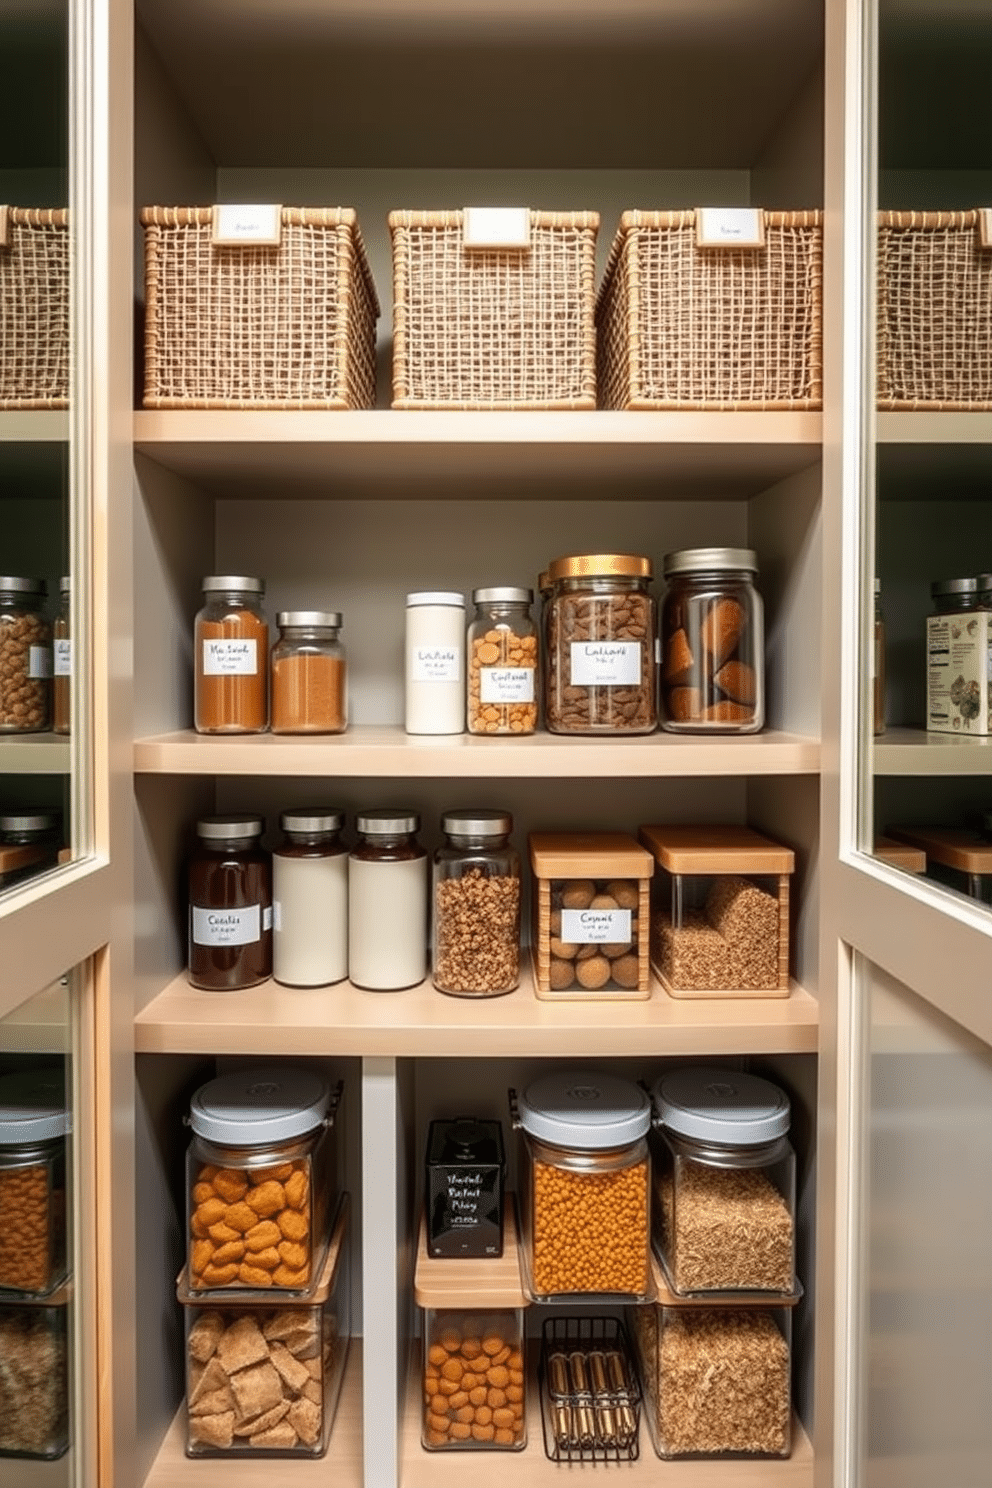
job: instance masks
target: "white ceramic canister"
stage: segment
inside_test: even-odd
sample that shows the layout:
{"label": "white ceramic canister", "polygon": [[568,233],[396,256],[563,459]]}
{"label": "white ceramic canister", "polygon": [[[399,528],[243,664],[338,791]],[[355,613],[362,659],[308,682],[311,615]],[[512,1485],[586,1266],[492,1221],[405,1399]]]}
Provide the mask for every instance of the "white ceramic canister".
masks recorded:
{"label": "white ceramic canister", "polygon": [[444,591],[428,591],[407,594],[405,665],[405,728],[407,733],[421,735],[461,734],[465,728],[465,666],[464,661],[466,620],[464,594]]}
{"label": "white ceramic canister", "polygon": [[398,808],[374,810],[358,814],[355,825],[361,839],[349,855],[349,976],[357,987],[374,990],[398,990],[421,983],[427,975],[427,946],[429,858],[415,837],[421,823],[417,813]]}
{"label": "white ceramic canister", "polygon": [[285,838],[272,856],[273,906],[273,976],[278,983],[300,987],[323,986],[343,980],[348,974],[348,851],[339,839],[345,813],[337,809],[318,807],[284,811],[279,818]]}

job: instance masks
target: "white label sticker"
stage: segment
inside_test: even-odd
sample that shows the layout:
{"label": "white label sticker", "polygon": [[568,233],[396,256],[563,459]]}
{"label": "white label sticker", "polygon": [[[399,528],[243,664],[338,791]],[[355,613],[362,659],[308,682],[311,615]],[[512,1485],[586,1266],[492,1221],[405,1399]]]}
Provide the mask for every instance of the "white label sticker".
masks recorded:
{"label": "white label sticker", "polygon": [[257,643],[255,639],[208,639],[203,641],[203,672],[205,676],[252,675],[257,674]]}
{"label": "white label sticker", "polygon": [[635,686],[641,684],[641,642],[598,642],[570,642],[570,683],[574,686]]}
{"label": "white label sticker", "polygon": [[72,675],[72,640],[67,638],[60,638],[54,640],[54,675],[58,677],[68,677]]}
{"label": "white label sticker", "polygon": [[530,704],[534,702],[534,667],[481,667],[480,672],[480,701],[485,704]]}
{"label": "white label sticker", "polygon": [[987,207],[979,209],[980,237],[981,246],[987,249],[992,247],[992,208]]}
{"label": "white label sticker", "polygon": [[263,932],[271,930],[273,926],[273,910],[271,906],[266,906],[263,910]]}
{"label": "white label sticker", "polygon": [[282,916],[281,901],[275,900],[272,907],[273,923],[276,933],[282,933]]}
{"label": "white label sticker", "polygon": [[632,940],[632,911],[625,909],[610,910],[602,909],[565,910],[561,911],[561,941],[571,944],[623,944]]}
{"label": "white label sticker", "polygon": [[51,678],[52,674],[52,654],[48,647],[38,646],[29,646],[29,653],[28,678],[33,679]]}
{"label": "white label sticker", "polygon": [[9,207],[5,204],[0,206],[0,248],[6,248],[9,243]]}
{"label": "white label sticker", "polygon": [[459,683],[461,679],[461,653],[457,647],[431,646],[418,646],[413,649],[411,672],[411,680],[415,682],[450,682]]}
{"label": "white label sticker", "polygon": [[215,245],[224,246],[250,245],[279,246],[281,238],[281,206],[268,204],[225,204],[215,206],[213,212],[213,241]]}
{"label": "white label sticker", "polygon": [[261,906],[255,905],[238,909],[208,909],[191,905],[191,926],[193,942],[198,945],[221,947],[232,947],[256,943],[261,938]]}
{"label": "white label sticker", "polygon": [[528,248],[530,244],[530,209],[525,207],[477,208],[464,208],[463,215],[463,245],[467,248]]}
{"label": "white label sticker", "polygon": [[764,246],[765,240],[763,210],[754,208],[701,208],[696,210],[696,241],[698,247],[746,247],[759,248]]}

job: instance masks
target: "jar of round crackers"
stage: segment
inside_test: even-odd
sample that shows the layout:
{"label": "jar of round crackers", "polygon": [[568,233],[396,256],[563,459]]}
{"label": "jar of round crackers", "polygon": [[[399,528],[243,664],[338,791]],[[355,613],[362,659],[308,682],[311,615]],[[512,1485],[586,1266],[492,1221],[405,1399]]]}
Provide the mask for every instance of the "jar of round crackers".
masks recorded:
{"label": "jar of round crackers", "polygon": [[664,557],[664,574],[669,583],[661,611],[661,682],[662,728],[674,732],[755,733],[764,725],[764,652],[762,600],[753,583],[758,568],[756,554],[751,549],[707,548],[671,552]]}
{"label": "jar of round crackers", "polygon": [[475,614],[468,631],[468,731],[474,734],[525,735],[534,733],[537,723],[538,644],[536,627],[530,615],[533,593],[530,588],[494,587],[473,590]]}
{"label": "jar of round crackers", "polygon": [[187,1156],[188,1270],[190,1291],[241,1289],[305,1293],[320,1274],[338,1196],[335,1127],[341,1086],[333,1090],[321,1073],[300,1067],[265,1067],[235,1073],[209,1081],[194,1094],[188,1121],[193,1133]]}
{"label": "jar of round crackers", "polygon": [[545,722],[550,733],[627,736],[653,732],[656,726],[655,603],[647,588],[652,580],[652,564],[645,556],[602,554],[560,558],[549,565],[548,578],[553,590],[546,609],[547,674],[545,688]]}

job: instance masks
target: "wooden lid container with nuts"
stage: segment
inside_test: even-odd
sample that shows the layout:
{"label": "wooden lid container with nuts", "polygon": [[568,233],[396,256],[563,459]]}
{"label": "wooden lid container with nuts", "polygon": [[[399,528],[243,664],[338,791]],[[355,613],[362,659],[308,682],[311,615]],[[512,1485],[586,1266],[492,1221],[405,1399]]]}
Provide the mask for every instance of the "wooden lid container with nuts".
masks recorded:
{"label": "wooden lid container with nuts", "polygon": [[651,855],[626,833],[532,833],[529,838],[530,863],[534,875],[532,955],[536,996],[546,1000],[643,999],[650,997],[650,976],[648,927],[653,866]]}

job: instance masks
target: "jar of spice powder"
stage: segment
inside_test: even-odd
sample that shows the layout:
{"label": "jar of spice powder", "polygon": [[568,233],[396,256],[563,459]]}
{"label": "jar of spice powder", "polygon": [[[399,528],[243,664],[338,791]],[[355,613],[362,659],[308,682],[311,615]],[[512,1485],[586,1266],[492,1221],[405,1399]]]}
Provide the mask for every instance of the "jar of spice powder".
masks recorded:
{"label": "jar of spice powder", "polygon": [[262,579],[240,576],[209,576],[202,581],[205,603],[195,621],[195,729],[202,733],[248,733],[265,731],[268,721],[268,628],[262,607],[265,585]]}
{"label": "jar of spice powder", "polygon": [[345,651],[339,639],[342,622],[341,613],[313,611],[282,611],[276,616],[280,635],[271,655],[271,732],[284,734],[341,733],[347,727],[347,687]]}

